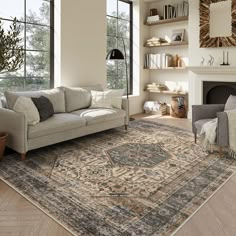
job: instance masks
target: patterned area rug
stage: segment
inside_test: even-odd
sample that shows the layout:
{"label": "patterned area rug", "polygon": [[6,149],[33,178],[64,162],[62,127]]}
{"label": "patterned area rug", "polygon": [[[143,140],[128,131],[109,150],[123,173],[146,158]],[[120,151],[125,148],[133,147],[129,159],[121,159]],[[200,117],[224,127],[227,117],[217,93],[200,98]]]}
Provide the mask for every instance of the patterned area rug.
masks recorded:
{"label": "patterned area rug", "polygon": [[125,131],[123,127],[80,138],[52,146],[29,152],[26,161],[22,162],[17,155],[7,155],[0,164],[0,177],[41,208],[77,235],[131,236],[170,235],[207,199],[233,174],[236,168],[236,161],[225,156],[220,159],[217,153],[207,156],[201,152],[201,148],[193,142],[193,137],[190,132],[148,121],[141,120],[131,122],[129,130]]}

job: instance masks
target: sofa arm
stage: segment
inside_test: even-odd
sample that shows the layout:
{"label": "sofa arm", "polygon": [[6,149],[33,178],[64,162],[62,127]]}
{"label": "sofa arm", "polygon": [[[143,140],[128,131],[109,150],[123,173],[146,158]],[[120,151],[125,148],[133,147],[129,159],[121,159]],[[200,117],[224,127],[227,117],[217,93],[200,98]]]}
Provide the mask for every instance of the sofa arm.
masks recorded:
{"label": "sofa arm", "polygon": [[194,122],[203,119],[213,119],[217,117],[217,112],[222,112],[224,109],[225,104],[207,104],[205,105],[193,105],[192,108],[192,127],[194,134],[196,131],[194,126]]}
{"label": "sofa arm", "polygon": [[122,109],[126,111],[125,124],[126,125],[130,124],[129,123],[129,101],[126,97],[124,98],[123,96],[122,101]]}
{"label": "sofa arm", "polygon": [[217,115],[218,120],[217,129],[217,136],[216,141],[217,145],[222,146],[228,146],[229,144],[229,136],[228,121],[228,117],[226,112],[218,112]]}
{"label": "sofa arm", "polygon": [[25,117],[23,113],[19,113],[8,109],[2,108],[0,108],[0,131],[8,133],[7,146],[20,153],[26,153],[27,151],[27,122]]}

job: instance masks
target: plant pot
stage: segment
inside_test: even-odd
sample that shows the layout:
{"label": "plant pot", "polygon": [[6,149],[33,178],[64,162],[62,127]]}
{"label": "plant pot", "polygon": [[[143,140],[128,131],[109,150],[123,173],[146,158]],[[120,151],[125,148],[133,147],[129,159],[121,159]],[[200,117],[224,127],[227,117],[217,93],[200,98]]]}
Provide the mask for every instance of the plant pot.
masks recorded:
{"label": "plant pot", "polygon": [[0,161],[3,157],[3,156],[5,149],[7,139],[8,135],[7,133],[0,133]]}

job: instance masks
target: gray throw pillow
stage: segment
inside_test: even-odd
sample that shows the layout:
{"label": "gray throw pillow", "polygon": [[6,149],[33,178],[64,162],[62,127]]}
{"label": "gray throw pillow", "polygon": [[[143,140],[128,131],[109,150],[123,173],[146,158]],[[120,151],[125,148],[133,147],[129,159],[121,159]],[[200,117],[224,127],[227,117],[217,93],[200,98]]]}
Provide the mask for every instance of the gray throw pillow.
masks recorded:
{"label": "gray throw pillow", "polygon": [[230,95],[225,105],[225,110],[224,108],[225,111],[229,110],[233,110],[236,109],[236,96]]}
{"label": "gray throw pillow", "polygon": [[40,122],[47,120],[49,118],[54,115],[54,111],[53,106],[51,102],[48,98],[44,96],[40,96],[39,98],[35,98],[33,97],[31,98],[33,102],[38,110],[40,118]]}

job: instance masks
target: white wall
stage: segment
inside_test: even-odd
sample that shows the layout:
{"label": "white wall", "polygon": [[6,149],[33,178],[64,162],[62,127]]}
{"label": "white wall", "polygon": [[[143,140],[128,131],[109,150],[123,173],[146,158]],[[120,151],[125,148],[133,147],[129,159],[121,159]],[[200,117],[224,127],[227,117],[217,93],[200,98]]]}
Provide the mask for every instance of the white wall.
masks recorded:
{"label": "white wall", "polygon": [[83,0],[61,0],[61,85],[67,86],[90,85],[97,84],[99,83],[105,85],[106,83],[106,5],[106,0],[93,1]]}

